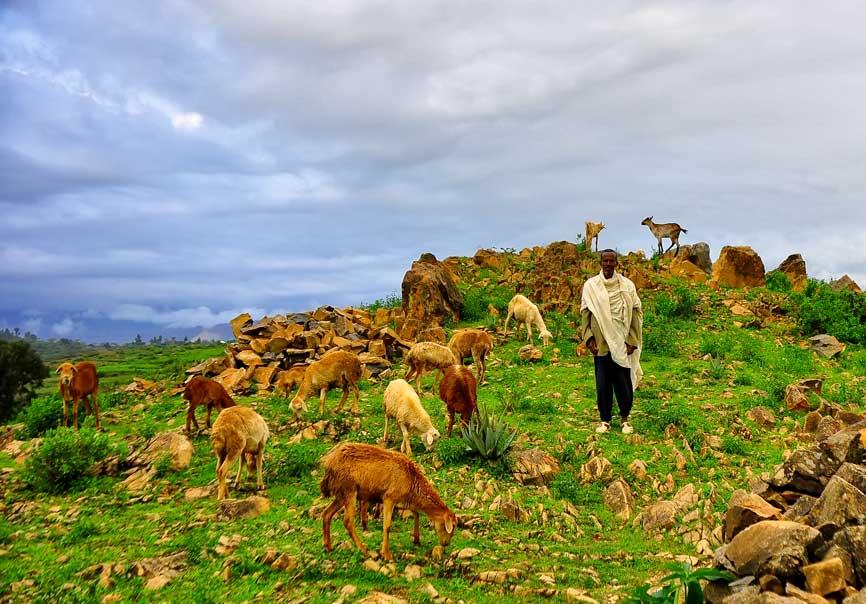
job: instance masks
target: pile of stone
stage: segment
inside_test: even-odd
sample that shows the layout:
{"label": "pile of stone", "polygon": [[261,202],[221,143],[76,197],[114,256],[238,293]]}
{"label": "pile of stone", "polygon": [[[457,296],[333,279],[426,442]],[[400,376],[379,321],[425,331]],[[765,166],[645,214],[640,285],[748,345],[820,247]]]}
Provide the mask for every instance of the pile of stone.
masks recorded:
{"label": "pile of stone", "polygon": [[730,585],[719,583],[708,586],[706,593],[708,601],[729,604],[752,602],[807,602],[819,604],[825,602],[866,603],[866,466],[863,461],[866,450],[866,421],[860,421],[820,438],[812,447],[795,451],[772,475],[753,481],[750,492],[741,490],[734,493],[729,503],[724,526],[725,544],[715,551],[715,564],[741,577]]}
{"label": "pile of stone", "polygon": [[320,358],[330,350],[341,349],[357,354],[366,369],[366,377],[377,376],[391,367],[393,361],[411,347],[412,343],[402,338],[390,325],[402,320],[401,309],[380,308],[374,312],[353,308],[339,309],[329,306],[323,306],[311,312],[265,317],[255,322],[247,312],[237,316],[230,323],[236,342],[227,346],[225,356],[210,359],[186,370],[188,376],[199,375],[211,377],[222,384],[230,392],[246,392],[253,383],[258,391],[270,390],[278,380],[280,373],[294,366],[308,364]]}

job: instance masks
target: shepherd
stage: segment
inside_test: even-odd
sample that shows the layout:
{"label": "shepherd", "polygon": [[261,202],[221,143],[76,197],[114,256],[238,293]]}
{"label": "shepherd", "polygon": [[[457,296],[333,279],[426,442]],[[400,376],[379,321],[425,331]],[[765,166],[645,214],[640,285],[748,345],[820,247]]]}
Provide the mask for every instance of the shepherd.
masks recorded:
{"label": "shepherd", "polygon": [[582,339],[588,349],[593,353],[596,384],[597,405],[600,416],[600,423],[596,429],[597,434],[610,431],[614,393],[619,407],[622,433],[630,435],[634,430],[628,419],[633,405],[634,390],[638,385],[643,374],[640,365],[640,356],[642,341],[642,306],[633,282],[618,272],[618,253],[611,249],[601,251],[601,270],[599,274],[587,280],[582,290],[581,305],[581,329]]}

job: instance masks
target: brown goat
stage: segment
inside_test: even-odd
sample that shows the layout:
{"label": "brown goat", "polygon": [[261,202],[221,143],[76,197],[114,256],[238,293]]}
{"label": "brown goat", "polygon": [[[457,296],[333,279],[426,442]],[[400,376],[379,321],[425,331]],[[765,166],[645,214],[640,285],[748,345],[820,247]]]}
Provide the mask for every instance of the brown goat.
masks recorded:
{"label": "brown goat", "polygon": [[92,401],[92,408],[95,418],[96,429],[101,429],[97,399],[98,389],[98,377],[96,367],[92,362],[83,361],[76,365],[66,362],[57,367],[56,373],[60,375],[59,388],[63,404],[63,427],[68,426],[68,404],[71,400],[73,404],[73,426],[78,431],[78,410],[80,402],[84,403],[86,412],[91,414],[91,406],[88,395]]}
{"label": "brown goat", "polygon": [[201,429],[195,417],[195,411],[198,406],[206,405],[206,427],[211,428],[211,412],[215,406],[220,411],[237,405],[220,383],[206,377],[199,375],[190,379],[185,388],[182,398],[188,402],[185,430],[186,434],[190,434],[190,422],[195,425],[196,430]]}
{"label": "brown goat", "polygon": [[367,548],[358,536],[355,527],[355,505],[360,500],[366,508],[366,502],[382,501],[383,536],[381,555],[387,561],[393,560],[389,545],[389,534],[394,508],[397,504],[411,511],[414,517],[413,543],[420,544],[419,514],[424,512],[432,521],[441,545],[445,547],[450,543],[457,523],[456,516],[443,502],[418,465],[401,453],[361,443],[341,443],[329,451],[321,460],[325,475],[320,484],[321,494],[326,497],[334,497],[334,501],[323,511],[323,542],[326,551],[332,551],[330,527],[332,519],[340,510],[344,509],[343,523],[356,546],[366,556]]}
{"label": "brown goat", "polygon": [[600,233],[605,227],[603,223],[588,221],[585,224],[585,245],[588,252],[592,251],[592,240],[595,239],[596,253],[598,250],[598,237]]}
{"label": "brown goat", "polygon": [[280,373],[274,388],[274,394],[282,392],[284,397],[288,397],[291,391],[302,383],[307,366],[305,365],[296,365]]}
{"label": "brown goat", "polygon": [[[651,216],[642,220],[641,224],[648,227],[657,240],[659,254],[665,253],[676,245],[676,249],[675,256],[679,254],[680,245],[678,240],[680,233],[687,233],[687,230],[683,228],[677,223],[654,223]],[[671,245],[663,252],[663,246],[662,241],[665,237],[671,240]]]}
{"label": "brown goat", "polygon": [[263,418],[249,407],[235,406],[222,411],[215,421],[211,436],[212,447],[217,459],[216,471],[218,484],[217,499],[221,500],[228,496],[227,478],[232,465],[237,461],[239,465],[233,488],[239,487],[241,474],[245,460],[249,474],[257,471],[257,489],[264,490],[264,484],[262,476],[263,468],[263,451],[269,436],[269,431]]}
{"label": "brown goat", "polygon": [[437,377],[441,377],[444,369],[456,363],[453,353],[446,346],[433,342],[419,342],[414,344],[405,357],[405,361],[410,367],[405,377],[406,381],[416,380],[416,390],[419,395],[423,394],[421,382],[422,375],[428,371],[437,371]]}
{"label": "brown goat", "polygon": [[477,413],[477,385],[476,380],[471,371],[462,365],[454,365],[446,369],[445,376],[439,386],[439,397],[446,405],[448,416],[447,436],[451,436],[455,413],[460,413],[463,425],[467,425],[473,413]]}
{"label": "brown goat", "polygon": [[486,358],[493,348],[493,338],[486,332],[479,329],[463,329],[455,332],[449,342],[448,347],[452,352],[458,363],[462,364],[464,359],[471,356],[476,366],[478,384],[483,383],[486,371]]}
{"label": "brown goat", "polygon": [[348,397],[350,387],[353,393],[354,399],[351,411],[355,414],[359,414],[359,390],[357,384],[362,374],[362,365],[357,355],[343,350],[338,350],[327,354],[307,367],[298,392],[289,404],[294,414],[298,418],[307,411],[306,399],[318,392],[320,396],[320,414],[325,415],[325,401],[329,388],[338,386],[342,387],[343,392],[342,397],[336,411],[341,411]]}

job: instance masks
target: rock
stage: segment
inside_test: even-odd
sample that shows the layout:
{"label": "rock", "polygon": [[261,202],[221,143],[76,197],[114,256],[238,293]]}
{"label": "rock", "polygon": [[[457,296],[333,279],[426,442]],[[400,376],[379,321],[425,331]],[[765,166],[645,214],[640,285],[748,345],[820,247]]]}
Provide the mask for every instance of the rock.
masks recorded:
{"label": "rock", "polygon": [[381,565],[376,560],[368,558],[363,562],[362,567],[366,570],[377,573],[381,570]]}
{"label": "rock", "polygon": [[710,284],[715,287],[721,286],[738,288],[763,286],[765,281],[765,272],[764,265],[760,257],[752,248],[745,246],[723,246],[719,256],[713,266]]}
{"label": "rock", "polygon": [[824,487],[842,463],[827,452],[815,449],[800,449],[793,452],[790,456],[776,471],[769,482],[773,486],[780,491],[791,490],[812,495],[820,495]]}
{"label": "rock", "polygon": [[836,546],[848,554],[852,562],[854,575],[855,575],[860,585],[866,585],[866,526],[852,526],[841,529],[833,537],[831,547]]}
{"label": "rock", "polygon": [[866,604],[866,587],[865,587],[855,594],[845,598],[843,601],[843,604]]}
{"label": "rock", "polygon": [[764,520],[774,520],[779,519],[780,511],[756,494],[748,493],[742,490],[738,490],[733,493],[729,503],[724,525],[725,539],[728,543],[739,533],[746,528]]}
{"label": "rock", "polygon": [[247,382],[245,369],[241,368],[228,368],[213,378],[213,379],[222,385],[228,393],[236,392],[245,389]]}
{"label": "rock", "polygon": [[409,583],[417,579],[420,579],[422,575],[422,569],[419,565],[413,564],[408,564],[404,570],[404,576]]}
{"label": "rock", "polygon": [[123,600],[123,596],[116,593],[107,594],[100,600],[101,604],[114,604]]}
{"label": "rock", "polygon": [[800,495],[794,504],[789,507],[782,516],[782,520],[788,520],[803,523],[807,523],[808,516],[817,499],[817,498],[807,495]]}
{"label": "rock", "polygon": [[746,414],[747,418],[764,427],[770,428],[775,426],[776,418],[771,410],[762,406],[751,408]]}
{"label": "rock", "polygon": [[500,503],[499,507],[501,514],[507,519],[513,522],[527,522],[530,518],[529,512],[525,510],[517,503],[511,500]]}
{"label": "rock", "polygon": [[807,413],[804,417],[803,431],[811,433],[817,432],[818,428],[823,417],[818,410]]}
{"label": "rock", "polygon": [[808,604],[829,604],[828,600],[819,595],[802,590],[792,583],[788,583],[785,588],[785,593],[792,597],[807,603]]}
{"label": "rock", "polygon": [[832,358],[845,350],[845,345],[833,336],[825,334],[821,334],[809,338],[810,349],[826,358]]}
{"label": "rock", "polygon": [[647,468],[645,462],[638,459],[634,459],[628,466],[629,471],[636,479],[641,480],[645,479],[647,476]]}
{"label": "rock", "polygon": [[672,501],[661,501],[655,503],[643,510],[641,517],[641,525],[643,530],[647,532],[651,532],[663,530],[673,527],[676,522],[676,515],[679,510],[679,506]]}
{"label": "rock", "polygon": [[790,254],[779,266],[776,270],[785,274],[788,278],[794,291],[802,291],[805,287],[808,279],[805,261],[800,254]]}
{"label": "rock", "polygon": [[148,558],[140,560],[134,563],[132,572],[135,576],[148,579],[144,589],[151,590],[157,590],[162,588],[185,569],[188,564],[187,553],[186,551],[170,555],[154,558]]}
{"label": "rock", "polygon": [[190,501],[194,501],[211,497],[214,493],[213,487],[194,487],[186,490],[184,494],[185,500]]}
{"label": "rock", "polygon": [[150,439],[142,451],[136,455],[136,461],[131,463],[139,463],[143,461],[152,465],[156,463],[166,455],[170,457],[171,461],[170,465],[173,470],[183,470],[189,466],[194,450],[192,443],[184,434],[177,432],[163,432]]}
{"label": "rock", "polygon": [[218,518],[222,520],[230,520],[254,518],[267,512],[270,506],[268,499],[260,496],[252,496],[245,499],[225,499],[218,502],[217,511]]}
{"label": "rock", "polygon": [[439,597],[439,593],[432,584],[428,582],[422,587],[420,591],[425,594],[431,599],[435,599]]}
{"label": "rock", "polygon": [[472,260],[478,266],[484,268],[490,268],[498,271],[503,265],[503,254],[494,250],[488,249],[479,249],[473,257]]}
{"label": "rock", "polygon": [[473,557],[480,553],[480,550],[475,548],[463,548],[456,553],[456,558],[460,560],[472,558]]}
{"label": "rock", "polygon": [[838,558],[830,559],[807,565],[802,568],[803,575],[805,576],[807,589],[812,593],[822,596],[845,589],[846,583],[842,561]]}
{"label": "rock", "polygon": [[866,458],[866,422],[860,422],[837,432],[823,440],[820,444],[820,450],[825,452],[840,464],[844,462],[863,463]]}
{"label": "rock", "polygon": [[242,313],[229,322],[236,340],[239,339],[242,334],[242,329],[249,326],[253,323],[251,315],[248,313]]}
{"label": "rock", "polygon": [[372,591],[367,596],[362,599],[357,601],[357,604],[408,604],[407,600],[403,598],[376,591]]}
{"label": "rock", "polygon": [[157,575],[147,580],[144,586],[146,590],[158,590],[162,588],[170,582],[171,578],[165,575]]}
{"label": "rock", "polygon": [[830,282],[830,287],[838,291],[844,289],[851,291],[858,294],[862,293],[862,291],[858,284],[849,276],[846,274],[838,279]]}
{"label": "rock", "polygon": [[590,459],[587,463],[582,465],[580,471],[581,482],[588,483],[598,481],[606,478],[612,472],[612,466],[609,460],[599,454]]}
{"label": "rock", "polygon": [[404,317],[418,320],[422,327],[443,325],[447,320],[458,321],[463,307],[463,298],[456,286],[449,270],[437,260],[433,254],[423,253],[405,274],[402,283],[402,308]]}
{"label": "rock", "polygon": [[632,515],[634,507],[634,498],[631,490],[628,484],[621,477],[608,485],[603,492],[603,500],[608,509],[620,518],[626,520]]}
{"label": "rock", "polygon": [[692,262],[685,258],[674,257],[671,262],[668,270],[672,276],[683,278],[693,283],[703,283],[707,281],[709,275],[704,270]]}
{"label": "rock", "polygon": [[444,329],[438,325],[420,330],[416,338],[416,342],[431,342],[445,344],[446,340],[446,335]]}
{"label": "rock", "polygon": [[831,523],[841,527],[853,522],[866,515],[866,495],[848,482],[835,474],[829,481],[823,492],[817,500],[811,510],[808,517],[812,526],[819,527],[825,524]]}
{"label": "rock", "polygon": [[476,582],[495,584],[503,584],[507,580],[508,576],[505,571],[491,570],[493,571],[484,571],[478,574],[476,578]]}
{"label": "rock", "polygon": [[810,402],[803,388],[795,384],[791,384],[786,387],[784,400],[789,411],[800,410],[808,411],[812,408]]}
{"label": "rock", "polygon": [[779,578],[774,575],[764,575],[759,580],[759,584],[763,592],[771,592],[782,596],[785,593],[784,586]]}
{"label": "rock", "polygon": [[840,466],[835,475],[851,484],[862,492],[866,493],[866,466],[848,462],[845,462]]}
{"label": "rock", "polygon": [[531,362],[540,361],[543,357],[543,352],[530,343],[521,347],[518,351],[518,356],[522,361]]}
{"label": "rock", "polygon": [[557,460],[540,449],[531,449],[513,450],[506,455],[506,463],[513,476],[521,485],[547,486],[560,471],[560,465]]}
{"label": "rock", "polygon": [[712,272],[712,262],[710,258],[710,246],[705,242],[699,242],[689,246],[688,255],[687,253],[686,259],[698,267],[709,276]]}
{"label": "rock", "polygon": [[575,604],[579,603],[586,604],[599,604],[599,602],[587,595],[584,591],[574,588],[568,588],[565,592],[566,604]]}
{"label": "rock", "polygon": [[736,535],[730,543],[716,551],[716,559],[723,558],[728,561],[736,574],[761,576],[767,574],[775,575],[781,579],[788,580],[795,578],[803,565],[808,561],[807,551],[821,540],[820,532],[815,529],[795,522],[766,520],[748,527]]}
{"label": "rock", "polygon": [[271,568],[288,572],[295,570],[299,565],[299,561],[294,557],[288,554],[284,553],[276,558],[271,564]]}
{"label": "rock", "polygon": [[353,596],[357,591],[357,587],[352,584],[345,584],[340,590],[340,595],[345,598],[346,597]]}
{"label": "rock", "polygon": [[151,484],[151,481],[156,474],[156,470],[153,468],[139,468],[134,471],[121,482],[119,486],[124,488],[133,493],[139,493],[149,488]]}

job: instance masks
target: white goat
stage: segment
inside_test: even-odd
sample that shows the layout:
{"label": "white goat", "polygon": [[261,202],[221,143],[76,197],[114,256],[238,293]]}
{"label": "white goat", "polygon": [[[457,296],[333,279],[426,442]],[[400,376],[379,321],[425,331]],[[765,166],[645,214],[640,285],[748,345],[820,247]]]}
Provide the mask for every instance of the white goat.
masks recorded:
{"label": "white goat", "polygon": [[[687,230],[683,228],[677,223],[661,223],[657,224],[652,221],[652,215],[640,223],[648,227],[657,240],[659,254],[665,253],[676,245],[675,257],[679,253],[680,245],[678,240],[680,233],[687,233]],[[671,244],[667,250],[662,251],[663,247],[662,241],[665,237],[671,240]]]}
{"label": "white goat", "polygon": [[532,325],[535,325],[539,330],[539,336],[542,340],[544,346],[549,345],[552,338],[551,332],[547,329],[540,312],[536,305],[523,295],[517,294],[510,301],[508,305],[508,313],[505,322],[504,332],[507,337],[508,331],[508,323],[513,315],[517,324],[516,331],[519,338],[519,330],[522,323],[526,326],[527,336],[527,341],[532,342]]}
{"label": "white goat", "polygon": [[412,456],[410,440],[410,435],[415,434],[419,435],[427,450],[430,450],[440,435],[439,431],[433,426],[429,415],[423,407],[418,395],[408,382],[402,379],[397,379],[390,382],[384,393],[383,402],[385,413],[385,426],[383,440],[387,446],[389,418],[393,417],[403,434],[403,438],[400,449],[408,458]]}

